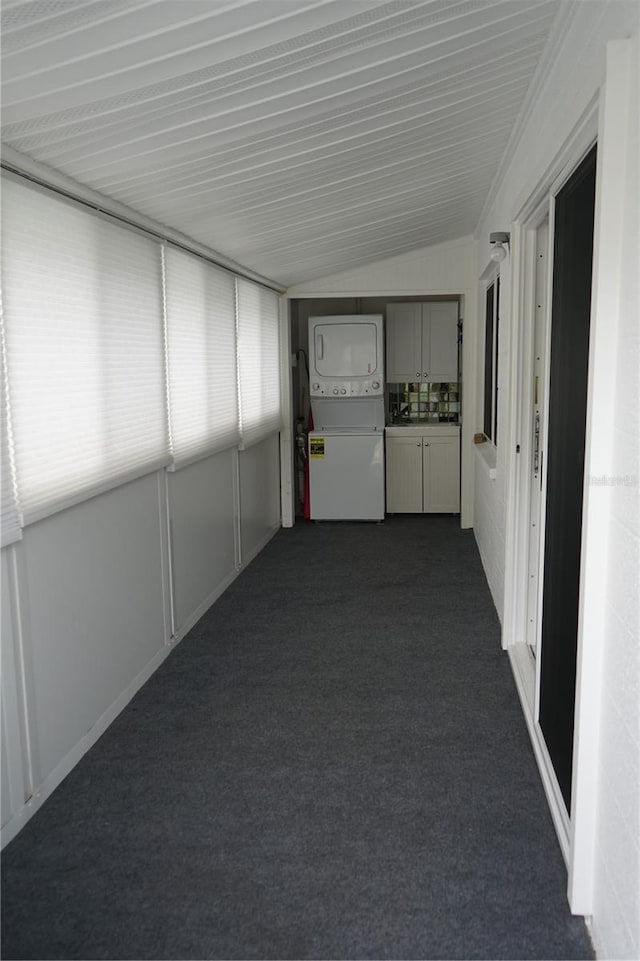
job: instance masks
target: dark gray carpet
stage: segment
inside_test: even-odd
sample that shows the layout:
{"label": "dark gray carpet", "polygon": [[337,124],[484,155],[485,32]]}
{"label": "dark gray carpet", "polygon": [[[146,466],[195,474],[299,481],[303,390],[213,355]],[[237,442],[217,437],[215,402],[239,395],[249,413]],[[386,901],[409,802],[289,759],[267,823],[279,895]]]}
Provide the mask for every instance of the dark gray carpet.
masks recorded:
{"label": "dark gray carpet", "polygon": [[584,923],[570,915],[565,896],[566,877],[506,656],[499,649],[499,628],[471,532],[460,532],[455,517],[393,517],[384,524],[301,524],[278,535],[205,616],[5,852],[3,859],[3,958],[140,958],[583,959],[593,957]]}

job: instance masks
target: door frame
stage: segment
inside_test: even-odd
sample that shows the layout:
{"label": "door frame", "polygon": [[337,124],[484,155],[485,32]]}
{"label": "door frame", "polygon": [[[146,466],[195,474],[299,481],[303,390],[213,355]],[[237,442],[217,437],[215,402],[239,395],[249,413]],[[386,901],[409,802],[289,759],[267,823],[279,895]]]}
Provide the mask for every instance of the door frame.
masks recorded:
{"label": "door frame", "polygon": [[[547,321],[545,335],[545,392],[548,388],[550,359],[555,201],[557,194],[599,138],[599,99],[598,95],[591,102],[574,130],[518,212],[511,226],[512,258],[512,275],[509,316],[513,319],[509,352],[509,411],[506,434],[506,506],[503,646],[507,649],[552,818],[570,878],[576,874],[571,870],[576,853],[571,816],[580,792],[573,792],[572,812],[567,812],[538,720],[540,691],[540,657],[532,658],[527,641],[527,584],[529,555],[531,428],[533,409],[532,381],[533,315],[535,308],[535,272],[536,230],[548,217],[549,235],[547,274]],[[543,588],[541,571],[544,558],[544,540],[546,500],[543,496],[541,506],[538,592]],[[542,423],[542,449],[546,451],[549,411],[547,402]],[[574,913],[590,913],[582,908],[585,899],[569,897]],[[545,454],[542,467],[542,486],[546,492],[548,458]],[[583,535],[581,570],[585,562],[585,544]],[[598,190],[596,196],[596,218],[598,203]],[[581,644],[579,624],[579,657]],[[576,724],[574,740],[579,732]],[[574,751],[574,782],[576,757]]]}
{"label": "door frame", "polygon": [[[508,435],[507,468],[508,473],[506,542],[505,599],[503,630],[503,646],[518,655],[519,675],[528,715],[537,720],[539,701],[539,675],[527,641],[528,580],[529,566],[529,537],[531,516],[530,493],[530,467],[533,455],[531,428],[533,413],[533,357],[535,334],[536,271],[537,231],[547,221],[548,227],[546,294],[546,314],[543,379],[542,389],[547,396],[550,368],[551,302],[553,271],[553,240],[555,193],[550,190],[515,228],[517,248],[514,252],[515,306],[512,299],[512,315],[520,320],[512,329],[510,368],[511,372]],[[540,605],[542,583],[541,572],[544,544],[545,497],[540,504],[540,537],[538,563],[538,600]],[[545,403],[541,425],[541,449],[545,451],[548,428],[548,403]],[[546,488],[547,457],[543,457],[541,471],[542,489]],[[540,637],[539,623],[535,628]]]}

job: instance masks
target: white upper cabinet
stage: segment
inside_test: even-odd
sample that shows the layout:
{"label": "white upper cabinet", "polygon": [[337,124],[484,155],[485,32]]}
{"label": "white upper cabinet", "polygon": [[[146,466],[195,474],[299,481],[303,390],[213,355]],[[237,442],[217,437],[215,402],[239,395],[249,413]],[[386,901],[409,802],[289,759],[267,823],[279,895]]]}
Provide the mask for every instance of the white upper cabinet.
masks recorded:
{"label": "white upper cabinet", "polygon": [[396,303],[386,305],[386,379],[390,382],[406,382],[422,380],[422,303]]}
{"label": "white upper cabinet", "polygon": [[[458,382],[458,305],[456,301],[437,303],[423,304],[423,380],[435,382]],[[427,339],[430,344],[426,351]]]}
{"label": "white upper cabinet", "polygon": [[458,305],[456,301],[430,303],[393,303],[387,305],[386,318],[387,382],[458,382]]}

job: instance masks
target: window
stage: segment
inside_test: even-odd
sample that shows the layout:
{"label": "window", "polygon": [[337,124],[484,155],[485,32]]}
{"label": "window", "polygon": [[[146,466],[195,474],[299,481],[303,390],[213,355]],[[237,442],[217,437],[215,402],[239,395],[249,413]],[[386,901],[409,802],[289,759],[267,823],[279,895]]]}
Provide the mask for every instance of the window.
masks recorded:
{"label": "window", "polygon": [[236,354],[235,276],[200,259],[167,245],[164,250],[169,403],[171,447],[175,463],[179,466],[198,458],[237,444],[239,439]]}
{"label": "window", "polygon": [[241,440],[243,449],[279,430],[281,425],[279,342],[279,299],[277,294],[249,281],[237,278],[237,314]]}
{"label": "window", "polygon": [[88,212],[85,208],[8,177],[3,188],[3,279],[6,357],[15,470],[20,507],[26,523],[168,462],[169,450],[166,407],[161,258],[160,244],[147,237]]}
{"label": "window", "polygon": [[10,448],[6,375],[4,340],[4,323],[0,307],[0,453],[1,458],[0,495],[1,499],[0,510],[0,546],[5,546],[19,539],[22,534],[15,493],[9,452]]}
{"label": "window", "polygon": [[279,295],[146,234],[15,176],[3,178],[3,243],[0,377],[2,428],[2,544],[20,538],[22,526],[172,462],[177,467],[240,443],[244,448],[281,429],[279,322]]}
{"label": "window", "polygon": [[499,275],[488,287],[486,291],[485,308],[485,340],[484,363],[484,400],[483,431],[487,438],[497,446],[498,378],[499,315],[500,287],[500,280]]}

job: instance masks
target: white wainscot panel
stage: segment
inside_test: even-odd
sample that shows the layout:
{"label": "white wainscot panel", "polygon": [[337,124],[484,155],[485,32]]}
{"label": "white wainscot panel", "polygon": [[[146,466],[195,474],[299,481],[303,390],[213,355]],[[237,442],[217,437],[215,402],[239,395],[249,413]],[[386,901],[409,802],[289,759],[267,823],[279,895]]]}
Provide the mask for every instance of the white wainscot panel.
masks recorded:
{"label": "white wainscot panel", "polygon": [[243,565],[247,564],[260,550],[280,526],[279,436],[276,434],[239,453],[241,555]]}
{"label": "white wainscot panel", "polygon": [[25,667],[35,780],[41,784],[71,754],[78,760],[80,742],[106,711],[120,699],[121,708],[135,689],[135,679],[163,653],[167,638],[164,615],[160,499],[157,474],[151,474],[46,519],[26,529],[22,546],[24,559],[19,571],[25,630]]}
{"label": "white wainscot panel", "polygon": [[7,728],[5,720],[4,697],[2,699],[2,732],[1,755],[1,769],[0,773],[1,781],[1,822],[3,827],[14,813],[14,808],[11,797],[10,778],[10,770],[8,757],[9,751],[9,747],[7,743]]}
{"label": "white wainscot panel", "polygon": [[1,819],[3,827],[25,802],[30,792],[27,782],[22,743],[18,693],[19,685],[16,664],[16,637],[13,598],[10,582],[9,569],[13,562],[13,546],[2,550],[1,569],[1,630],[2,652],[1,697]]}
{"label": "white wainscot panel", "polygon": [[493,471],[487,462],[475,449],[474,533],[485,573],[500,620],[502,620],[504,565],[503,557],[504,549],[504,533],[499,519],[501,486],[493,476]]}
{"label": "white wainscot panel", "polygon": [[235,451],[228,450],[190,465],[168,475],[172,554],[172,567],[175,623],[177,636],[182,636],[224,590],[235,576],[235,520],[234,465]]}

